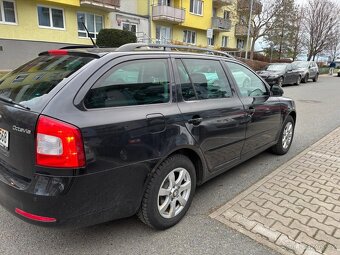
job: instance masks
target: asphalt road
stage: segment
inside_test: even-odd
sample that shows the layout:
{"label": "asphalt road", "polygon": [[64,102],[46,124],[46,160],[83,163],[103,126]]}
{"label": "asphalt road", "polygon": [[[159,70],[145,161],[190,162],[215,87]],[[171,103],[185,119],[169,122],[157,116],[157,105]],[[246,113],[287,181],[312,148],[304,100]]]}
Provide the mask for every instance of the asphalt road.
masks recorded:
{"label": "asphalt road", "polygon": [[198,188],[191,207],[187,215],[177,226],[165,231],[155,231],[140,223],[136,217],[76,230],[59,230],[43,228],[27,224],[14,217],[2,208],[0,208],[0,254],[154,254],[206,254],[269,255],[277,253],[257,243],[251,239],[207,217],[210,213],[265,176],[334,129],[340,126],[340,78],[324,76],[320,78],[319,82],[284,87],[285,95],[294,99],[297,105],[298,115],[295,137],[290,151],[287,155],[279,157],[265,152],[205,184]]}

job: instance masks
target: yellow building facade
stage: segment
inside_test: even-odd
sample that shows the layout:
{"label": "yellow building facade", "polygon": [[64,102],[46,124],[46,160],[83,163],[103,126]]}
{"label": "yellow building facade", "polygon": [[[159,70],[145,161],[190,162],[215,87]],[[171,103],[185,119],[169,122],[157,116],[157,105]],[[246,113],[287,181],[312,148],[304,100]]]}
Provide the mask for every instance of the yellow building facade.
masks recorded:
{"label": "yellow building facade", "polygon": [[119,7],[119,1],[115,0],[107,1],[99,0],[95,1],[81,0],[0,0],[0,70],[11,69],[18,65],[18,59],[20,59],[20,64],[35,57],[39,52],[53,48],[59,48],[68,45],[83,45],[92,44],[82,24],[84,23],[87,27],[91,36],[95,38],[101,28],[105,28],[109,26],[109,13]]}
{"label": "yellow building facade", "polygon": [[225,48],[237,50],[244,50],[246,47],[246,32],[243,25],[241,28],[240,32],[240,23],[244,21],[243,13],[239,9],[239,3],[247,0],[155,0],[151,0],[150,9],[146,7],[150,1],[145,0],[141,0],[138,4],[140,14],[145,15],[150,15],[150,38],[153,42],[183,44],[192,45],[203,47],[211,47],[216,49]]}

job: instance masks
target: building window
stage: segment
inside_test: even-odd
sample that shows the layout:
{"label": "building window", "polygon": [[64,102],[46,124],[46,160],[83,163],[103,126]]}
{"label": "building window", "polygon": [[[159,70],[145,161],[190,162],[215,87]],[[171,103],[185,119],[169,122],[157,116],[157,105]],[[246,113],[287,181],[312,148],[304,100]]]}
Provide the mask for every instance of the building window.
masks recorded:
{"label": "building window", "polygon": [[214,46],[215,36],[214,34],[212,38],[208,38],[208,46]]}
{"label": "building window", "polygon": [[228,47],[228,36],[222,36],[222,42],[221,46],[224,47]]}
{"label": "building window", "polygon": [[230,19],[230,13],[232,12],[228,11],[225,10],[224,13],[223,17],[225,18],[223,19]]}
{"label": "building window", "polygon": [[196,44],[196,32],[187,30],[184,30],[183,42],[191,44]]}
{"label": "building window", "polygon": [[171,28],[169,27],[161,26],[157,26],[156,29],[156,43],[167,44],[167,43],[171,43]]}
{"label": "building window", "polygon": [[190,11],[191,13],[199,15],[203,15],[203,1],[201,0],[190,0]]}
{"label": "building window", "polygon": [[137,24],[133,24],[125,22],[122,22],[122,30],[129,31],[135,33],[137,32]]}
{"label": "building window", "polygon": [[241,39],[237,39],[237,48],[240,49],[244,49],[245,43],[245,41]]}
{"label": "building window", "polygon": [[39,26],[60,29],[64,29],[64,11],[61,9],[53,8],[42,6],[38,6],[37,8],[38,12],[38,16]]}
{"label": "building window", "polygon": [[16,17],[15,2],[13,1],[4,1],[0,0],[0,23],[16,23]]}
{"label": "building window", "polygon": [[158,5],[162,5],[171,6],[170,0],[158,0]]}
{"label": "building window", "polygon": [[[77,13],[78,31],[78,36],[81,37],[86,37],[97,38],[97,36],[99,32],[104,26],[103,21],[103,17],[101,16],[90,13],[79,12]],[[84,26],[84,24],[89,32],[89,37],[88,35]]]}

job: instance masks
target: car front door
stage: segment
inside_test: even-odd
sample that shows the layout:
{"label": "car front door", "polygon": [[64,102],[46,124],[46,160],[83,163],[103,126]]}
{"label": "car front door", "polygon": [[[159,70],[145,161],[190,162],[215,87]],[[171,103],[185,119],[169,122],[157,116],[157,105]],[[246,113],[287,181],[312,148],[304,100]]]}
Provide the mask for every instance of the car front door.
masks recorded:
{"label": "car front door", "polygon": [[[241,64],[229,61],[225,62],[234,80],[235,84],[239,91],[241,100],[247,112],[247,126],[246,139],[242,153],[244,156],[253,154],[276,141],[278,132],[279,132],[281,125],[281,106],[278,98],[270,96],[270,93],[268,88],[256,74],[248,68]],[[250,82],[245,85],[241,78],[240,72],[243,76],[248,77]]]}
{"label": "car front door", "polygon": [[173,61],[179,89],[179,99],[178,106],[182,114],[184,123],[186,127],[193,137],[203,153],[210,171],[216,171],[240,159],[242,148],[244,143],[246,128],[246,114],[242,102],[231,87],[221,63],[218,59],[209,58],[205,59],[199,58],[192,58],[174,57]]}

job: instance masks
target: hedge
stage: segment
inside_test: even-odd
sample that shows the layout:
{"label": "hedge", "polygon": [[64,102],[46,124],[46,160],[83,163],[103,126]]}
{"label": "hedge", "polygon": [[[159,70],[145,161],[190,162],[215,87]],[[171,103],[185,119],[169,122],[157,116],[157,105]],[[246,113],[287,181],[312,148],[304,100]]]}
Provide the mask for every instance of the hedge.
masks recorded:
{"label": "hedge", "polygon": [[121,30],[117,29],[103,29],[98,33],[96,44],[100,47],[119,47],[127,43],[133,43],[137,42],[137,39],[135,33],[128,31]]}

